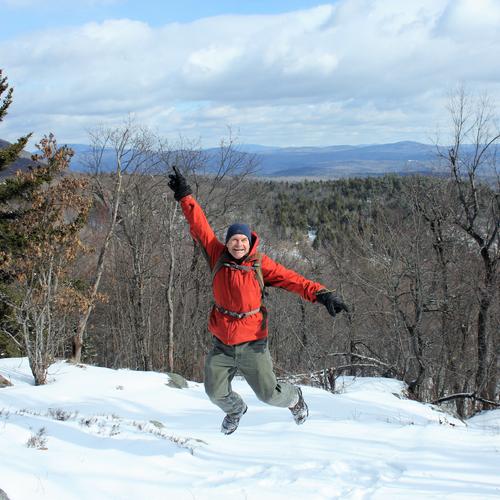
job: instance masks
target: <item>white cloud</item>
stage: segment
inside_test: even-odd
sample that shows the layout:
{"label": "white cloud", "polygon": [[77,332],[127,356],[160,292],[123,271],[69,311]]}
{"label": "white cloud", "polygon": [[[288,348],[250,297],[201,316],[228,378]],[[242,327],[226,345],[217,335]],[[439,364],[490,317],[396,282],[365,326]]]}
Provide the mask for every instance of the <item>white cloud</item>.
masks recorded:
{"label": "white cloud", "polygon": [[202,48],[190,54],[187,59],[186,63],[183,68],[184,75],[188,78],[195,78],[208,79],[223,74],[228,71],[233,63],[236,63],[238,58],[241,54],[241,49],[229,47],[211,45],[206,48]]}
{"label": "white cloud", "polygon": [[498,42],[500,36],[499,32],[500,20],[500,2],[497,0],[456,0],[453,2],[449,2],[439,20],[438,27],[441,33],[454,39],[466,42],[470,41],[470,36],[479,37],[485,39],[494,39]]}
{"label": "white cloud", "polygon": [[500,94],[500,67],[495,60],[495,54],[500,52],[500,4],[493,0],[416,0],[409,2],[394,0],[341,0],[335,4],[285,14],[264,16],[218,16],[184,24],[175,23],[156,28],[139,21],[120,19],[37,33],[0,43],[0,61],[15,90],[15,104],[9,117],[1,126],[0,137],[15,136],[32,129],[38,132],[53,131],[70,141],[85,140],[85,129],[101,122],[113,123],[131,112],[166,134],[190,133],[214,144],[229,124],[239,128],[241,141],[271,144],[325,144],[353,142],[374,142],[406,139],[427,140],[444,108],[443,103],[447,90],[459,81],[469,82],[499,98]]}

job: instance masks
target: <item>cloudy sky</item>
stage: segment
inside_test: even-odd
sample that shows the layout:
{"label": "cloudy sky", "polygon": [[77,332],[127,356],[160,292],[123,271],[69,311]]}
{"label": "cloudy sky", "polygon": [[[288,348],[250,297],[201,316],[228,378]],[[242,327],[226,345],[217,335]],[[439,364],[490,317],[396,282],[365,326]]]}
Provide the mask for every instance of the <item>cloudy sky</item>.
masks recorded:
{"label": "cloudy sky", "polygon": [[431,142],[439,128],[446,127],[446,101],[450,90],[462,83],[473,93],[487,92],[493,100],[500,103],[500,0],[339,0],[328,2],[309,0],[181,0],[71,0],[0,0],[0,65],[15,90],[15,101],[6,119],[0,125],[0,138],[13,140],[31,130],[36,138],[53,131],[61,143],[88,142],[87,131],[99,125],[116,126],[131,116],[174,142],[180,137],[209,146],[215,145],[231,131],[240,142],[282,146],[379,143],[406,140]]}

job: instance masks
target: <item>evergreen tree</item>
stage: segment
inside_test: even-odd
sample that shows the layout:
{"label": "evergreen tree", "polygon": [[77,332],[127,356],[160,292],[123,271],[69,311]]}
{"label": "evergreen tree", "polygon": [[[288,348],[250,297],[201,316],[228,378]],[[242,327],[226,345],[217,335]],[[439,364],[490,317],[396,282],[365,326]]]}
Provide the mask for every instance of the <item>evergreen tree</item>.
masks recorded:
{"label": "evergreen tree", "polygon": [[[16,212],[11,202],[21,194],[23,186],[15,179],[9,177],[0,183],[0,257],[6,253],[16,240],[10,229],[10,223],[16,216]],[[19,139],[16,143],[11,144],[0,150],[0,174],[19,158],[19,155],[26,145],[31,135],[31,133]],[[1,332],[4,327],[4,321],[9,313],[9,309],[3,301],[0,301],[0,357],[19,354],[18,347]],[[0,68],[0,122],[3,121],[13,100],[13,88],[9,86],[7,77],[3,76],[3,70]],[[0,268],[0,291],[5,291],[9,276]]]}
{"label": "evergreen tree", "polygon": [[[8,146],[0,150],[0,172],[4,171],[10,165],[18,159],[20,154],[26,145],[31,135],[30,133],[19,139],[16,143],[8,145]],[[3,70],[0,68],[0,122],[3,121],[13,100],[13,88],[9,86],[7,79],[8,78],[3,76]],[[2,186],[0,190],[0,204],[6,203],[10,197],[14,196],[14,193],[6,188],[6,186]]]}
{"label": "evergreen tree", "polygon": [[[0,269],[4,270],[13,280],[7,287],[10,293],[0,295],[3,300],[10,308],[10,336],[22,345],[28,358],[37,385],[45,383],[48,368],[64,342],[70,339],[75,328],[78,311],[87,307],[87,297],[79,282],[75,281],[73,273],[73,262],[84,249],[79,233],[85,225],[91,204],[91,198],[86,191],[87,183],[85,177],[64,175],[74,152],[66,147],[58,147],[55,138],[51,135],[43,138],[38,147],[41,153],[34,158],[39,165],[28,172],[19,173],[19,177],[36,186],[26,198],[26,205],[22,213],[12,225],[24,251],[20,253],[13,247],[10,253],[4,253]],[[40,178],[53,178],[49,184],[40,184]]]}
{"label": "evergreen tree", "polygon": [[[37,188],[53,179],[54,173],[53,169],[45,167],[34,159],[28,175],[19,171],[2,179],[0,183],[0,343],[0,357],[18,355],[22,353],[22,345],[14,342],[15,334],[12,330],[12,324],[8,325],[12,310],[9,304],[13,302],[12,292],[16,289],[10,286],[16,277],[12,263],[13,259],[21,258],[25,253],[27,243],[29,243],[19,229],[19,222],[31,205],[30,198]],[[20,156],[32,134],[30,133],[0,150],[0,174],[8,169]],[[7,78],[0,68],[0,122],[4,120],[13,101],[13,88],[9,86]]]}
{"label": "evergreen tree", "polygon": [[[12,230],[12,221],[16,219],[19,215],[19,210],[16,202],[32,185],[32,181],[16,176],[8,176],[0,184],[0,251],[2,255],[10,251],[13,246],[18,246],[19,242]],[[0,173],[5,171],[8,167],[18,159],[22,151],[32,134],[27,134],[15,143],[11,144],[0,150]],[[0,68],[0,122],[3,121],[13,100],[13,88],[8,85],[7,77],[3,77],[3,72]],[[2,275],[2,282],[8,279],[8,276]]]}

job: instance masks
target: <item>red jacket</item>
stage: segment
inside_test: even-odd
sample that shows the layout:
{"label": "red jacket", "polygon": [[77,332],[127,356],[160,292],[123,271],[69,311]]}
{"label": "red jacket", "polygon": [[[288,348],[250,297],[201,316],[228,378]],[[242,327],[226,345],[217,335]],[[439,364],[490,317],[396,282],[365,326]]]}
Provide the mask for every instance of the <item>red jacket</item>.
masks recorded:
{"label": "red jacket", "polygon": [[[248,272],[227,267],[223,267],[216,274],[213,280],[213,294],[216,304],[229,311],[241,313],[252,311],[261,307],[261,290],[254,271]],[[213,306],[209,320],[209,331],[227,345],[234,345],[263,338],[268,335],[267,321],[264,320],[262,311],[240,319],[223,313]],[[190,226],[191,235],[204,249],[210,260],[210,268],[212,269],[225,249],[225,245],[218,240],[202,209],[195,199],[190,195],[181,199],[181,207]],[[295,293],[312,302],[316,301],[316,292],[327,287],[319,283],[313,282],[275,262],[265,254],[261,254],[262,258],[261,266],[265,284],[269,286],[279,287]],[[257,251],[259,240],[256,233],[252,233],[252,240],[249,255],[241,264],[251,266],[249,260]]]}

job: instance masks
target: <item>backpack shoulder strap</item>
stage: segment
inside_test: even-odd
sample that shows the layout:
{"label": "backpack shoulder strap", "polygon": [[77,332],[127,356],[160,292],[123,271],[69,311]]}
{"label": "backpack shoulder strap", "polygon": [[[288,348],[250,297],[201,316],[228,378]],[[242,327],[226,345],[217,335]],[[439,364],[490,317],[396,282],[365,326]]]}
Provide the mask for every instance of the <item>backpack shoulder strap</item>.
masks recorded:
{"label": "backpack shoulder strap", "polygon": [[262,268],[262,254],[258,252],[257,251],[255,255],[256,259],[253,264],[254,269],[257,281],[258,281],[261,291],[263,297],[265,292],[264,293],[265,286]]}
{"label": "backpack shoulder strap", "polygon": [[250,268],[247,266],[242,266],[234,264],[230,264],[230,261],[224,251],[221,255],[216,262],[212,270],[212,282],[215,277],[216,273],[224,266],[237,268],[246,271],[253,269],[255,273],[255,276],[260,287],[262,296],[264,296],[264,290],[265,286],[262,269],[262,255],[260,252],[256,252],[256,253],[251,260],[252,264]]}
{"label": "backpack shoulder strap", "polygon": [[207,251],[203,245],[202,244],[200,240],[196,239],[195,241],[198,245],[201,251],[201,252],[205,259],[210,269],[211,266],[210,257]]}
{"label": "backpack shoulder strap", "polygon": [[223,267],[224,267],[225,262],[227,262],[227,257],[225,256],[225,252],[223,252],[219,257],[211,271],[212,273],[212,282],[219,270]]}

